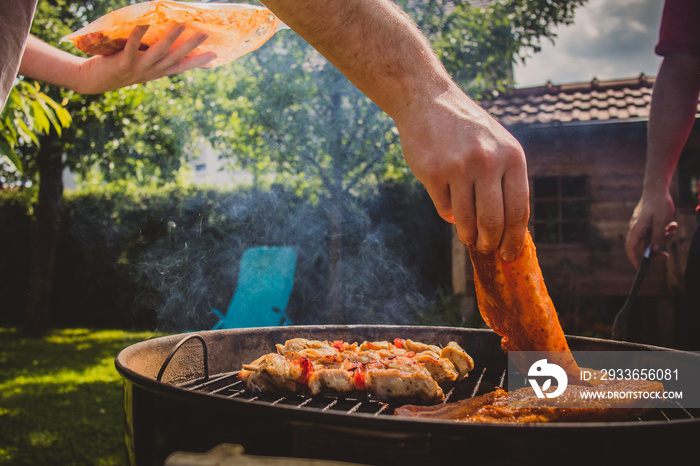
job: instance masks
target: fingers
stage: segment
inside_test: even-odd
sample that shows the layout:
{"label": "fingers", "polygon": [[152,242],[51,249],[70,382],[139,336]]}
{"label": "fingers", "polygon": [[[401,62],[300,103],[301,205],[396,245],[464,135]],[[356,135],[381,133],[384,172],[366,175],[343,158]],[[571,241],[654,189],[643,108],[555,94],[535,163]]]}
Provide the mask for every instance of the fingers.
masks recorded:
{"label": "fingers", "polygon": [[476,179],[474,193],[476,210],[477,240],[476,247],[482,254],[491,254],[498,250],[501,258],[507,261],[513,261],[519,256],[525,240],[529,215],[529,191],[526,162],[524,152],[518,143],[500,145],[496,166],[489,169],[488,163],[481,171],[481,176]]}
{"label": "fingers", "polygon": [[192,36],[185,40],[180,44],[173,46],[169,46],[166,53],[159,59],[158,65],[163,69],[169,68],[177,64],[200,45],[207,40],[208,35],[200,31],[196,33]]}
{"label": "fingers", "polygon": [[133,29],[128,38],[123,51],[132,56],[136,56],[138,52],[141,45],[141,41],[144,36],[149,29],[149,25],[145,25],[141,26],[137,26]]}
{"label": "fingers", "polygon": [[476,245],[479,237],[477,221],[477,209],[475,203],[475,188],[473,184],[468,182],[456,183],[451,187],[451,198],[454,222],[456,226],[457,232],[460,242],[469,245]]}
{"label": "fingers", "polygon": [[148,30],[148,26],[137,26],[131,33],[124,50],[129,60],[137,60],[137,66],[145,70],[150,68],[151,72],[146,74],[145,81],[166,75],[177,74],[190,69],[203,66],[215,58],[215,54],[210,52],[189,56],[188,55],[208,39],[207,34],[201,31],[197,31],[176,45],[176,43],[182,36],[186,29],[185,24],[176,24],[171,28],[155,43],[145,51],[139,52],[141,41]]}
{"label": "fingers", "polygon": [[182,73],[191,69],[204,67],[218,56],[212,52],[206,52],[206,53],[194,55],[183,59],[179,61],[174,65],[164,70],[164,74],[170,75]]}
{"label": "fingers", "polygon": [[433,202],[438,214],[444,220],[450,223],[455,223],[453,212],[450,189],[448,185],[433,186],[428,184],[424,184]]}
{"label": "fingers", "polygon": [[671,239],[676,235],[678,227],[678,223],[674,221],[675,222],[671,222],[666,226],[665,231],[665,240],[667,241]]}
{"label": "fingers", "polygon": [[526,164],[514,164],[504,175],[501,170],[483,170],[478,173],[482,176],[472,183],[469,176],[460,177],[449,184],[424,183],[439,215],[445,220],[455,224],[460,242],[469,245],[474,245],[481,254],[493,254],[497,249],[504,260],[511,261],[518,257],[525,241],[529,216],[529,191]]}
{"label": "fingers", "polygon": [[665,245],[676,235],[678,227],[677,222],[673,221],[666,224],[663,215],[652,216],[638,206],[634,213],[630,223],[630,228],[627,235],[625,243],[625,251],[629,261],[638,268],[640,263],[639,258],[647,245],[651,245],[652,256],[658,259],[668,258],[668,254],[665,250]]}
{"label": "fingers", "polygon": [[156,42],[147,49],[143,54],[143,61],[149,65],[152,65],[162,59],[168,52],[176,41],[181,35],[185,31],[186,27],[184,24],[176,24],[171,28]]}
{"label": "fingers", "polygon": [[485,179],[473,185],[467,182],[457,183],[443,189],[427,187],[428,191],[439,214],[444,220],[455,224],[460,242],[469,245],[476,245],[477,250],[483,254],[492,254],[498,249],[503,260],[514,261],[519,255],[524,243],[529,219],[529,191],[526,172],[514,171],[506,174],[503,179],[489,182]]}
{"label": "fingers", "polygon": [[639,266],[638,251],[639,251],[645,248],[647,242],[644,238],[648,235],[644,234],[643,238],[638,235],[633,226],[629,231],[626,239],[625,246],[625,251],[628,259],[637,269]]}
{"label": "fingers", "polygon": [[483,254],[491,254],[497,250],[501,242],[505,220],[502,184],[500,177],[496,179],[484,178],[483,177],[476,180],[474,191],[475,191],[476,225],[478,231],[477,236],[476,247],[479,252]]}
{"label": "fingers", "polygon": [[503,187],[505,222],[503,233],[500,246],[500,254],[503,260],[510,261],[515,260],[520,254],[525,240],[530,211],[529,200],[529,189],[527,172],[523,167],[514,169],[506,173],[503,179]]}

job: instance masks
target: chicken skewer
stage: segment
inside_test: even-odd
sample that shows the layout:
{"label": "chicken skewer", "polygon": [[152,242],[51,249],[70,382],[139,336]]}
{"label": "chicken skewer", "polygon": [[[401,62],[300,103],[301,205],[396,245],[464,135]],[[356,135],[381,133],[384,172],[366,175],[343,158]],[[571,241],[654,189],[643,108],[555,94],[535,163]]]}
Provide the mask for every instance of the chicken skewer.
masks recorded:
{"label": "chicken skewer", "polygon": [[343,395],[362,390],[380,399],[416,399],[426,402],[436,402],[445,399],[439,383],[464,379],[474,367],[472,358],[455,342],[451,342],[444,348],[412,341],[396,339],[392,342],[365,342],[361,344],[338,341],[333,342],[295,338],[277,346],[277,353],[265,354],[250,364],[245,364],[239,374],[239,378],[247,382],[247,386],[251,391],[295,393],[299,391],[309,392],[313,395],[328,393]]}

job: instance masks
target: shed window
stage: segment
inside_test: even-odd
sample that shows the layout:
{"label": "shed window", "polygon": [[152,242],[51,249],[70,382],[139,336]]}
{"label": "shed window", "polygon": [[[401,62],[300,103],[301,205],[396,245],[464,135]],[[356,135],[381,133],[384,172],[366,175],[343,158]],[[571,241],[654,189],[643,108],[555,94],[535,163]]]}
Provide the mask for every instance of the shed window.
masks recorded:
{"label": "shed window", "polygon": [[535,241],[541,243],[558,244],[581,243],[585,241],[590,221],[590,201],[587,176],[562,176],[558,177],[534,177],[533,182],[533,220]]}
{"label": "shed window", "polygon": [[694,208],[698,205],[700,200],[698,191],[700,178],[700,150],[694,149],[685,149],[681,155],[676,172],[677,172],[679,187],[676,203],[676,207],[690,207]]}

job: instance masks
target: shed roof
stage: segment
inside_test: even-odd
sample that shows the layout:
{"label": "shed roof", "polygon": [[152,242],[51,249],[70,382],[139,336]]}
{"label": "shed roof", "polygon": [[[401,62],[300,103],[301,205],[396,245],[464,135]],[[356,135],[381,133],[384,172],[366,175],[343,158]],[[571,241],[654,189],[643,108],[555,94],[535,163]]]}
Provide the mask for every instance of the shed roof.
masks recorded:
{"label": "shed roof", "polygon": [[595,79],[589,82],[559,85],[554,85],[550,82],[543,86],[515,89],[494,99],[481,102],[485,109],[507,127],[558,126],[585,123],[594,123],[620,121],[644,121],[648,119],[653,86],[655,79],[642,74],[638,78],[606,81]]}

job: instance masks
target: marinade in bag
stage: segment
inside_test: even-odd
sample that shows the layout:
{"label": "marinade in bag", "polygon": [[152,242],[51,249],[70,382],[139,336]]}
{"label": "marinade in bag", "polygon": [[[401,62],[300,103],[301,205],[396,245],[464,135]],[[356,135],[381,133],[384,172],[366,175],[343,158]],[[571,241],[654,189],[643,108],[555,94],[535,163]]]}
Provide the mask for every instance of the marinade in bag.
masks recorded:
{"label": "marinade in bag", "polygon": [[132,5],[113,11],[82,28],[62,38],[61,41],[71,41],[80,50],[91,55],[110,55],[123,49],[134,27],[138,26],[149,25],[147,32],[141,40],[140,50],[145,50],[159,40],[170,29],[179,22],[187,27],[174,44],[176,45],[202,31],[208,34],[208,39],[190,54],[213,52],[217,55],[216,59],[206,64],[205,67],[213,67],[222,65],[258,48],[276,32],[281,23],[271,11],[263,7],[245,4],[179,2],[156,0]]}

